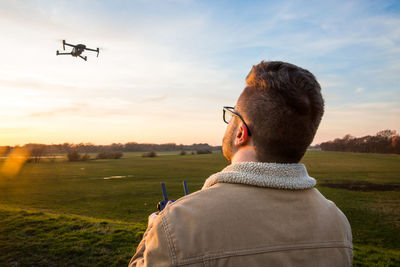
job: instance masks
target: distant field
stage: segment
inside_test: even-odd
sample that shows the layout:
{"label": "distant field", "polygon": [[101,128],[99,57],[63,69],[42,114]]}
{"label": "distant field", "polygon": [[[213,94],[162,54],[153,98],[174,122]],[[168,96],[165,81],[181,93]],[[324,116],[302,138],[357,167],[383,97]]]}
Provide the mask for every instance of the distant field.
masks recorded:
{"label": "distant field", "polygon": [[[182,180],[187,180],[191,192],[199,190],[209,175],[222,169],[228,163],[219,152],[209,155],[193,155],[179,156],[178,152],[161,153],[155,158],[142,158],[140,153],[125,153],[123,158],[118,160],[96,160],[84,162],[68,162],[58,158],[56,162],[43,161],[39,164],[26,163],[19,176],[11,179],[0,178],[0,266],[37,265],[45,265],[49,266],[62,265],[83,265],[126,266],[143,233],[148,215],[154,211],[156,203],[162,199],[160,182],[165,181],[170,198],[178,198],[183,195]],[[400,266],[400,156],[386,155],[309,151],[303,160],[311,175],[317,179],[319,190],[329,199],[333,200],[347,216],[352,226],[355,246],[355,265]]]}

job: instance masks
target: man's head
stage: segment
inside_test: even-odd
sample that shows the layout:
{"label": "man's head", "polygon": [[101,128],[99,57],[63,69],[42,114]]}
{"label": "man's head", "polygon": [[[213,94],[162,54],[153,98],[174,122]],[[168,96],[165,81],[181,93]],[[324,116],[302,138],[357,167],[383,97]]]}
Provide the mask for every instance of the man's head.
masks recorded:
{"label": "man's head", "polygon": [[[254,66],[246,78],[247,85],[239,97],[234,111],[240,114],[242,118],[235,116],[228,125],[223,141],[223,151],[226,158],[230,161],[238,150],[251,146],[255,152],[257,160],[263,162],[292,163],[299,162],[313,139],[323,114],[324,108],[324,103],[321,93],[321,89],[313,74],[306,70],[291,64],[282,62],[263,62]],[[247,135],[247,130],[251,130],[251,136]],[[250,129],[245,129],[245,123]]]}

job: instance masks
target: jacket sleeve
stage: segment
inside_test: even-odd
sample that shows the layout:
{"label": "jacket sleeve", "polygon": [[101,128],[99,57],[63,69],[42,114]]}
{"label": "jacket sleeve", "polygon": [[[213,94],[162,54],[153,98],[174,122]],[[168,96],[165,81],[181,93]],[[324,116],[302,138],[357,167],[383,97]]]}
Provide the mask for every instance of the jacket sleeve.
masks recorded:
{"label": "jacket sleeve", "polygon": [[160,214],[148,227],[141,241],[138,246],[135,254],[132,258],[129,264],[129,267],[154,266],[172,266],[172,260],[169,239],[168,241],[167,235],[163,226],[163,221]]}

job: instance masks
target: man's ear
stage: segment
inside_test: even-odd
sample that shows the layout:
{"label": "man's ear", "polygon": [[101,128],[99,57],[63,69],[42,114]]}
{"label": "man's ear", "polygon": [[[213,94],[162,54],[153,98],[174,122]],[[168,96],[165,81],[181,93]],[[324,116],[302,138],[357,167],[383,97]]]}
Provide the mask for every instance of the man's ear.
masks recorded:
{"label": "man's ear", "polygon": [[240,122],[238,126],[238,128],[235,135],[234,144],[236,146],[240,146],[245,145],[248,141],[249,140],[248,131],[247,127],[245,126],[243,122]]}

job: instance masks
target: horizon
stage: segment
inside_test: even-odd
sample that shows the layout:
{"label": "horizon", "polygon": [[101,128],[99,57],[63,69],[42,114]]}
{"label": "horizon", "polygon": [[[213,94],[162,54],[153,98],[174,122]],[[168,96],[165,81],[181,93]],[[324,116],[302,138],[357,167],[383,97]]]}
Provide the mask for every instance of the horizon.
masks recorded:
{"label": "horizon", "polygon": [[[312,145],[343,137],[347,134],[355,136],[373,135],[384,129],[400,130],[400,31],[400,3],[396,1],[317,1],[308,5],[298,1],[275,3],[271,1],[256,1],[249,5],[238,2],[220,2],[183,0],[146,2],[68,1],[1,1],[0,6],[0,27],[3,36],[0,67],[1,111],[0,146],[33,143],[94,143],[98,145],[133,142],[142,143],[180,143],[185,144],[204,143],[220,147],[226,125],[222,120],[222,105],[234,105],[245,84],[245,78],[252,66],[263,60],[277,60],[289,62],[312,72],[320,83],[325,101],[325,113]],[[85,51],[88,61],[68,56],[56,56],[56,50],[63,52],[62,39],[73,44],[83,43],[90,48],[100,48],[99,58],[94,52]]]}
{"label": "horizon", "polygon": [[[131,143],[149,145],[165,145],[172,144],[178,146],[182,145],[185,146],[198,145],[205,144],[213,147],[217,147],[222,146],[222,143],[214,145],[215,144],[210,144],[206,142],[192,143],[170,142],[157,143],[147,142],[128,141],[126,142],[120,142],[102,143],[102,144],[90,142],[71,142],[49,143],[37,143],[33,142],[21,144],[7,145],[0,145],[0,147],[18,147],[18,146],[22,147],[28,145],[61,145],[65,144],[74,145],[82,145],[105,146],[110,146],[114,144],[123,145]],[[398,130],[388,129],[378,131],[374,134],[369,134],[361,136],[355,136],[349,133],[341,137],[338,137],[328,140],[317,143],[312,142],[308,147],[314,146],[318,146],[322,143],[326,142],[333,141],[338,138],[343,138],[349,135],[355,138],[359,138],[367,136],[374,136],[381,132],[386,130],[390,130],[393,136],[399,134]]]}
{"label": "horizon", "polygon": [[121,145],[131,144],[150,145],[174,145],[179,146],[183,145],[184,146],[201,145],[205,144],[214,147],[222,146],[220,145],[212,145],[207,143],[201,142],[203,143],[197,143],[187,144],[170,142],[162,143],[153,143],[143,142],[128,141],[130,142],[118,143],[114,142],[112,143],[102,144],[98,144],[90,142],[85,142],[73,143],[69,142],[55,143],[30,143],[11,145],[0,145],[0,147],[22,147],[28,145],[50,145],[48,146],[55,145],[61,145],[65,144],[74,145],[84,145],[103,146],[110,146],[114,144]]}

